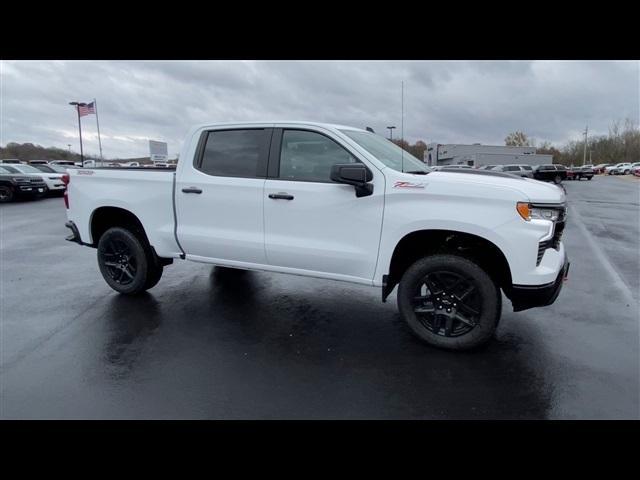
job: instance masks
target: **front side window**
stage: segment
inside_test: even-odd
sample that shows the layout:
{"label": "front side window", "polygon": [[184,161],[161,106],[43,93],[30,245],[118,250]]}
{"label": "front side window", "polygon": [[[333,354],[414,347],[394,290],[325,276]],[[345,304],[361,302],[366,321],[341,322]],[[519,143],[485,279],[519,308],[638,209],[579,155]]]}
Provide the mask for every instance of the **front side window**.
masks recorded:
{"label": "front side window", "polygon": [[518,171],[520,170],[518,166],[506,166],[505,169],[505,171]]}
{"label": "front side window", "polygon": [[258,176],[258,168],[261,158],[267,150],[269,138],[265,129],[248,129],[246,130],[225,130],[208,132],[201,162],[198,168],[202,172],[212,176],[241,177],[254,178]]}
{"label": "front side window", "polygon": [[279,178],[289,180],[320,182],[331,182],[330,175],[332,166],[336,164],[356,163],[357,161],[348,151],[331,139],[319,133],[299,130],[284,130],[282,137],[282,142],[280,160]]}

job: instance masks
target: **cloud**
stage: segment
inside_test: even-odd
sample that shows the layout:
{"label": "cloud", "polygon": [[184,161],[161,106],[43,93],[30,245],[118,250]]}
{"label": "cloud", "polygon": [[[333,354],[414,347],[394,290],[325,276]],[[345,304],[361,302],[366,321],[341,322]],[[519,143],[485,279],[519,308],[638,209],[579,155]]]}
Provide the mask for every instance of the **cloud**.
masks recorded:
{"label": "cloud", "polygon": [[[421,139],[428,142],[501,144],[508,133],[518,128],[540,141],[546,140],[558,145],[577,137],[587,123],[592,134],[606,134],[611,121],[628,117],[637,121],[640,115],[640,68],[638,62],[584,61],[275,61],[1,61],[0,66],[0,144],[11,142],[29,142],[63,148],[69,143],[78,151],[77,118],[68,102],[98,100],[103,149],[108,158],[148,155],[148,139],[168,141],[171,156],[179,152],[183,136],[194,123],[255,120],[310,120],[371,127],[385,135],[387,126],[396,125],[395,135],[401,131],[401,80],[405,87],[404,136],[412,142]],[[98,153],[95,116],[82,117],[85,152]]]}

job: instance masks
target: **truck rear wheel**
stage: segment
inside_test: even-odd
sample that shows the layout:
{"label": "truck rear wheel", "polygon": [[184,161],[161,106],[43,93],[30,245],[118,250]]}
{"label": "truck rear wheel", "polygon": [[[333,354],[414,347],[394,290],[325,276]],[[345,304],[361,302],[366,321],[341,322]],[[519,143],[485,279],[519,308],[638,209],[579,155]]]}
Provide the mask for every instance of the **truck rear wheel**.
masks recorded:
{"label": "truck rear wheel", "polygon": [[122,294],[138,294],[154,286],[160,279],[162,272],[162,267],[154,257],[154,253],[148,245],[128,229],[119,227],[114,227],[109,229],[99,238],[97,253],[99,267],[104,279],[111,288]]}
{"label": "truck rear wheel", "polygon": [[418,337],[432,346],[452,350],[468,350],[479,346],[491,339],[496,329],[501,313],[501,296],[500,291],[491,278],[483,269],[469,259],[449,254],[439,254],[420,259],[408,268],[401,279],[398,290],[398,306],[401,314],[409,326]]}

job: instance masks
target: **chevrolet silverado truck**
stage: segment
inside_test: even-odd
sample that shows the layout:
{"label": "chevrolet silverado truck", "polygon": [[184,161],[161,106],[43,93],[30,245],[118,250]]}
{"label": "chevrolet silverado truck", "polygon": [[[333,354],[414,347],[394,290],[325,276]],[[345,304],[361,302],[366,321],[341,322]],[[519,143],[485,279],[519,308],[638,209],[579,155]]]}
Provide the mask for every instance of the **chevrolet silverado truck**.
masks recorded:
{"label": "chevrolet silverado truck", "polygon": [[355,283],[379,288],[383,303],[396,286],[399,312],[417,337],[434,346],[454,350],[472,349],[491,339],[502,313],[502,291],[517,311],[549,305],[556,300],[570,266],[561,239],[566,217],[565,193],[557,186],[498,172],[470,169],[444,169],[435,171],[388,140],[372,132],[345,126],[303,122],[205,124],[192,129],[186,137],[176,169],[96,168],[70,169],[64,198],[71,235],[66,239],[96,249],[99,269],[109,287],[122,294],[137,294],[157,285],[165,268],[178,258],[239,269],[286,273]]}

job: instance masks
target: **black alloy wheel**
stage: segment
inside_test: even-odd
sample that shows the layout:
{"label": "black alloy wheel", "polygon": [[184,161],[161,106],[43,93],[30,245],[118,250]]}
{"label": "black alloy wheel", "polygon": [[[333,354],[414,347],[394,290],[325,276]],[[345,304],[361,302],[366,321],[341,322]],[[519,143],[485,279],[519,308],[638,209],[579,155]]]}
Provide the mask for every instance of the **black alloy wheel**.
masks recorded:
{"label": "black alloy wheel", "polygon": [[120,285],[129,285],[135,278],[138,263],[134,253],[127,243],[117,238],[111,238],[104,244],[104,249],[101,253],[103,259],[103,263],[108,273],[114,282]]}
{"label": "black alloy wheel", "polygon": [[455,337],[464,335],[476,327],[481,314],[482,300],[473,279],[468,278],[456,272],[441,270],[428,273],[416,287],[414,299],[414,311],[425,328],[437,335],[448,337]]}
{"label": "black alloy wheel", "polygon": [[156,264],[154,254],[142,234],[137,234],[126,228],[114,227],[107,230],[99,239],[97,253],[99,267],[104,279],[111,288],[120,293],[127,294],[138,294],[152,287],[159,280],[162,270],[156,272]]}
{"label": "black alloy wheel", "polygon": [[418,260],[406,270],[399,284],[397,297],[400,313],[409,326],[418,337],[430,345],[451,350],[468,350],[479,346],[490,340],[497,327],[502,309],[500,289],[486,271],[473,260],[453,253],[444,253],[427,256]]}

